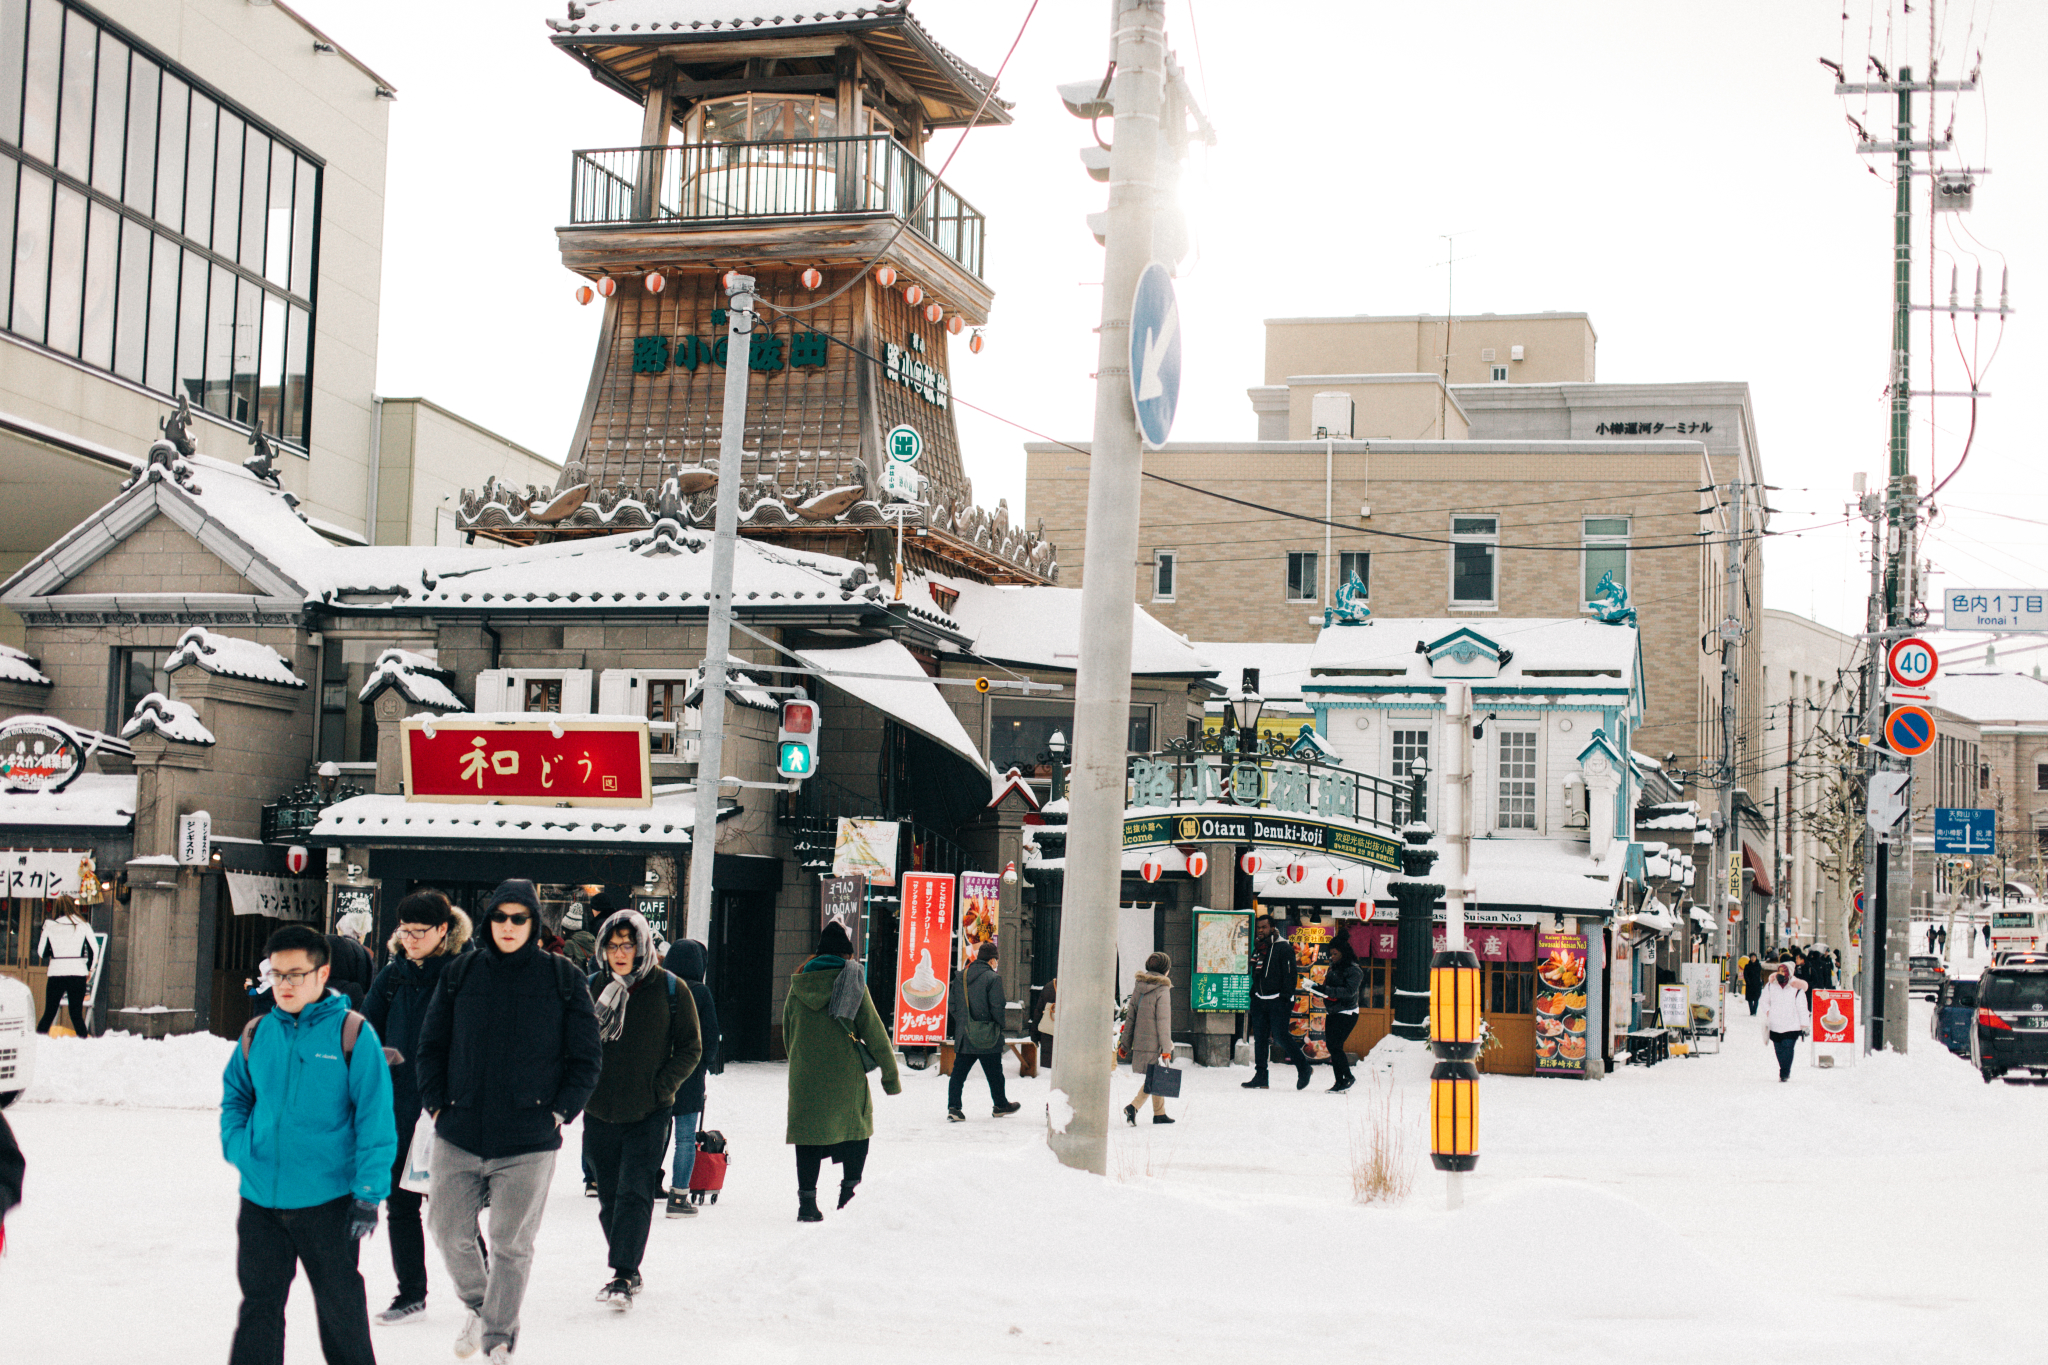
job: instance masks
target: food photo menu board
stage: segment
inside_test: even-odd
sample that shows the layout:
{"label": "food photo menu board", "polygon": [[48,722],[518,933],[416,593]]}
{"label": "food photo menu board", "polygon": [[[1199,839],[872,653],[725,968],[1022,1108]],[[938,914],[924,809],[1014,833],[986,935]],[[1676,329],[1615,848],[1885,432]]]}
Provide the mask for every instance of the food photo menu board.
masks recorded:
{"label": "food photo menu board", "polygon": [[1290,1031],[1301,1040],[1306,1054],[1311,1061],[1326,1061],[1329,1056],[1324,1030],[1326,1018],[1322,996],[1310,994],[1306,987],[1312,982],[1319,987],[1328,971],[1328,965],[1319,961],[1323,948],[1335,938],[1336,928],[1331,924],[1304,924],[1294,928],[1288,936],[1295,952],[1297,977]]}
{"label": "food photo menu board", "polygon": [[952,942],[955,880],[952,875],[916,872],[903,875],[898,951],[895,1030],[897,1046],[938,1046],[947,1032],[948,967]]}
{"label": "food photo menu board", "polygon": [[1584,935],[1573,933],[1539,932],[1536,945],[1535,1074],[1582,1077],[1586,1074],[1588,1016],[1587,973],[1587,943]]}

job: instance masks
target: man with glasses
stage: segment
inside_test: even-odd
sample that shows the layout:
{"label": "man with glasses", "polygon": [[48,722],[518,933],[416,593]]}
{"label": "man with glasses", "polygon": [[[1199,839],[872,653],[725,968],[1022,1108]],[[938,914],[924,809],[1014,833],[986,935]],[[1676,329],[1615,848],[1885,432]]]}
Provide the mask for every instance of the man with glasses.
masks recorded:
{"label": "man with glasses", "polygon": [[285,1305],[297,1267],[303,1265],[314,1299],[323,1354],[329,1365],[374,1365],[363,1281],[358,1269],[358,1242],[375,1228],[378,1207],[388,1193],[396,1148],[389,1068],[375,1031],[349,1009],[346,997],[328,990],[327,939],[307,925],[286,925],[268,940],[275,1006],[246,1028],[226,1067],[220,1125],[224,1157],[240,1171],[237,1272],[243,1297],[230,1355],[231,1365],[276,1365],[284,1359]]}
{"label": "man with glasses", "polygon": [[[423,1109],[436,1121],[428,1222],[466,1312],[453,1349],[464,1359],[482,1349],[496,1365],[509,1360],[518,1340],[519,1314],[531,1269],[532,1252],[564,1126],[576,1118],[597,1084],[602,1056],[596,1013],[582,974],[567,960],[539,949],[539,897],[531,880],[507,880],[494,891],[483,910],[487,928],[478,951],[458,957],[444,969],[421,1030],[416,1080]],[[477,1244],[478,1217],[488,1206],[488,1266]]]}

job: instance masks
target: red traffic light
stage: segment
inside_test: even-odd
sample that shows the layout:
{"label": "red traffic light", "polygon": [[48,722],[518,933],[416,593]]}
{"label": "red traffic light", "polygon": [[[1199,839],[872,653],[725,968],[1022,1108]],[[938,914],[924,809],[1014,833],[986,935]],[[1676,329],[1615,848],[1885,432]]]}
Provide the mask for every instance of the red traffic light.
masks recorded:
{"label": "red traffic light", "polygon": [[807,701],[789,701],[782,705],[780,728],[785,734],[807,735],[813,733],[816,727],[817,707],[815,703]]}

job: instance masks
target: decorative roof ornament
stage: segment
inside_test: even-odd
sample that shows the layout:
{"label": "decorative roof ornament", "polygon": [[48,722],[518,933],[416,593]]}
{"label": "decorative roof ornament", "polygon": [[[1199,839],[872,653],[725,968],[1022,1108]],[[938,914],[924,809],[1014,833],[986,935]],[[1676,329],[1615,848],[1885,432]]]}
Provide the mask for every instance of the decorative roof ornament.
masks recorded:
{"label": "decorative roof ornament", "polygon": [[132,739],[145,732],[155,733],[170,741],[203,746],[216,744],[215,737],[199,719],[196,711],[190,704],[169,698],[158,692],[151,692],[138,702],[130,720],[124,725],[120,733],[122,739]]}
{"label": "decorative roof ornament", "polygon": [[243,467],[259,480],[275,488],[281,487],[280,477],[274,466],[275,450],[259,424],[252,429],[248,442],[254,449],[254,453],[243,461]]}
{"label": "decorative roof ornament", "polygon": [[1337,588],[1335,605],[1325,610],[1324,627],[1370,624],[1371,612],[1366,603],[1366,587],[1354,570],[1347,582]]}
{"label": "decorative roof ornament", "polygon": [[[190,433],[193,416],[187,395],[181,393],[178,397],[176,408],[159,423],[165,441],[173,447],[178,455],[188,458],[197,453],[196,444]],[[155,447],[151,448],[152,463],[169,463],[168,459],[157,461]]]}
{"label": "decorative roof ornament", "polygon": [[1590,603],[1599,621],[1612,625],[1636,625],[1637,611],[1628,605],[1628,592],[1615,581],[1613,571],[1604,572]]}

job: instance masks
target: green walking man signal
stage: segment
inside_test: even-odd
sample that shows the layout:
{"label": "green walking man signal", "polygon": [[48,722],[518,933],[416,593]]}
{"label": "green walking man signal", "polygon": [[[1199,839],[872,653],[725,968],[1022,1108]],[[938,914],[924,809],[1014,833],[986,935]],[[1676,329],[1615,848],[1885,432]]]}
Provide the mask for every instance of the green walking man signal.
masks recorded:
{"label": "green walking man signal", "polygon": [[779,729],[778,770],[780,776],[799,781],[812,775],[816,765],[816,747],[819,724],[819,707],[814,701],[798,698],[782,703]]}

